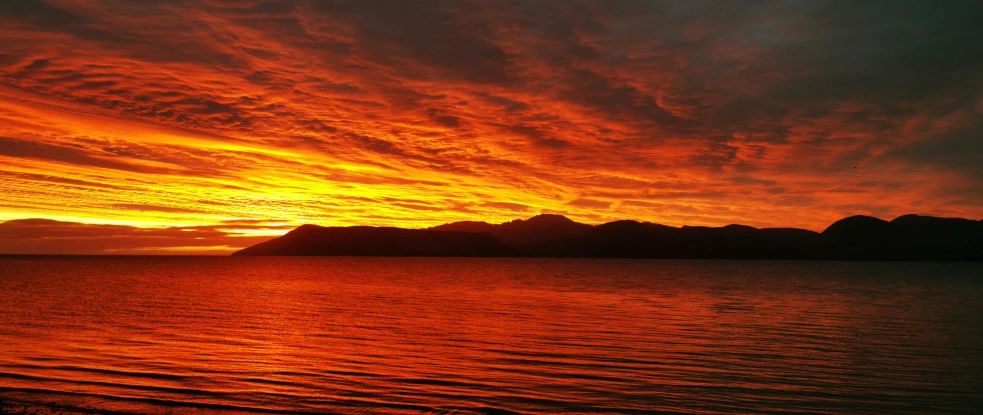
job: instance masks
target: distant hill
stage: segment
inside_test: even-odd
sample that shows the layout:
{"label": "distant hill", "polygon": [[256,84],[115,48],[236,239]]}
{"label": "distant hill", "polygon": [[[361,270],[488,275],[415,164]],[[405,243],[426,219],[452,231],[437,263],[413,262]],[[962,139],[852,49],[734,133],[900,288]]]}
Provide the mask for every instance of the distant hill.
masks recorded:
{"label": "distant hill", "polygon": [[526,220],[519,219],[500,224],[491,224],[484,222],[467,221],[463,222],[456,222],[437,226],[428,229],[438,231],[452,231],[490,234],[498,239],[511,245],[527,247],[549,242],[581,236],[592,229],[592,225],[575,222],[561,215],[549,214],[541,214]]}
{"label": "distant hill", "polygon": [[817,257],[816,250],[820,243],[820,233],[798,229],[761,229],[740,225],[730,225],[716,228],[686,226],[679,228],[656,224],[631,221],[618,221],[600,225],[580,237],[564,240],[554,246],[539,246],[540,253],[549,256],[572,257],[655,258],[811,259]]}
{"label": "distant hill", "polygon": [[234,253],[233,255],[292,256],[466,256],[470,257],[491,256],[514,256],[522,253],[486,234],[405,229],[390,227],[372,227],[366,226],[344,227],[323,227],[312,225],[304,225],[278,238],[261,243]]}
{"label": "distant hill", "polygon": [[578,223],[559,215],[540,215],[526,220],[516,220],[500,224],[481,222],[457,222],[419,230],[371,227],[324,227],[304,225],[279,238],[239,251],[234,255],[415,256],[522,256],[545,257],[636,258],[890,260],[983,261],[983,222],[964,219],[906,215],[889,222],[868,216],[854,216],[837,221],[821,233],[795,228],[757,228],[741,225],[718,227],[687,226],[679,227],[625,220],[596,225]]}
{"label": "distant hill", "polygon": [[913,215],[904,215],[889,222],[876,218],[865,216],[855,216],[846,218],[834,223],[823,232],[824,250],[829,257],[839,259],[864,260],[902,260],[906,259],[919,260],[983,260],[983,222],[954,218],[943,218]]}

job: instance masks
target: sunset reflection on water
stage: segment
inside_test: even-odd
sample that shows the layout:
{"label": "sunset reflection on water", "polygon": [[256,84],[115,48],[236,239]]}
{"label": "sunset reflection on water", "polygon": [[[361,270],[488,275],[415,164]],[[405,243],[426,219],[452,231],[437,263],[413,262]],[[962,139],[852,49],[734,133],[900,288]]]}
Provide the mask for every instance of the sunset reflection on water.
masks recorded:
{"label": "sunset reflection on water", "polygon": [[506,259],[294,258],[0,258],[0,401],[136,412],[286,411],[293,412],[586,412],[619,413],[662,411],[670,413],[970,413],[982,403],[978,390],[983,381],[983,284],[980,264],[932,264]]}

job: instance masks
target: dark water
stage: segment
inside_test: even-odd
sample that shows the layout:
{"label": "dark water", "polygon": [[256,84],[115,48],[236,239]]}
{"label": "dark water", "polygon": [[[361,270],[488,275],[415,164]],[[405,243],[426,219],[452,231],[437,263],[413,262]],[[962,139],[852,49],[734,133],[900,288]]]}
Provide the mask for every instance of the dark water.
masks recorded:
{"label": "dark water", "polygon": [[983,406],[983,264],[465,259],[331,258],[0,258],[0,401],[36,404],[52,408],[126,412],[187,413],[235,412],[438,413],[744,413],[941,414],[978,413]]}

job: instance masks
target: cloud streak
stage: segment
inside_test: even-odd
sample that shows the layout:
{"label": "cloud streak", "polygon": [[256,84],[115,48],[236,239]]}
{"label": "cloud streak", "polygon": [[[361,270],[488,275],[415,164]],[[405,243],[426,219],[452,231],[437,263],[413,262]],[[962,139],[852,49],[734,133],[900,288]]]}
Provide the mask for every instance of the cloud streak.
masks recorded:
{"label": "cloud streak", "polygon": [[86,255],[165,254],[199,255],[204,254],[227,254],[239,249],[268,240],[272,237],[242,234],[254,230],[271,228],[262,224],[229,224],[221,226],[142,228],[128,226],[89,224],[38,219],[24,219],[0,222],[0,252],[7,254],[53,254]]}
{"label": "cloud streak", "polygon": [[36,217],[139,226],[208,226],[241,219],[286,220],[291,224],[427,226],[455,220],[480,219],[498,222],[537,212],[562,212],[587,223],[632,218],[675,225],[740,223],[818,228],[846,214],[983,216],[983,126],[983,40],[977,34],[983,7],[969,1],[935,5],[907,1],[819,2],[673,2],[327,1],[140,1],[27,0],[0,4],[0,38],[9,46],[0,52],[0,214],[0,220]]}

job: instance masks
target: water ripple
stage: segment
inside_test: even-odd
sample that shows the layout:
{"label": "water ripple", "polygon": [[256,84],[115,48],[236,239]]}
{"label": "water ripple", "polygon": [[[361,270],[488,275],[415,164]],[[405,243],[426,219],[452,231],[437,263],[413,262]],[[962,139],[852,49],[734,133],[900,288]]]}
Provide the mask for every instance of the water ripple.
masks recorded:
{"label": "water ripple", "polygon": [[860,263],[379,258],[83,258],[53,261],[5,257],[0,260],[0,405],[24,404],[80,412],[135,413],[382,413],[489,414],[577,413],[971,414],[983,405],[983,265]]}

